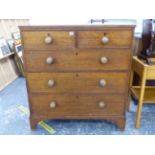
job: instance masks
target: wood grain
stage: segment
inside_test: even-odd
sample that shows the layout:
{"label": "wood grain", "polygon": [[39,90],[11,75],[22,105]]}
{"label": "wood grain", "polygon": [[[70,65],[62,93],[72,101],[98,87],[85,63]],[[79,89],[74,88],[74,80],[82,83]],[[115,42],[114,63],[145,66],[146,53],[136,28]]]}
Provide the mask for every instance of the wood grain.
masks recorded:
{"label": "wood grain", "polygon": [[[32,103],[32,113],[34,113],[39,115],[43,115],[50,116],[52,119],[52,115],[54,117],[65,116],[69,115],[82,117],[83,116],[92,116],[117,115],[123,115],[124,113],[124,100],[122,96],[120,95],[106,95],[106,96],[101,94],[95,95],[81,95],[77,94],[73,95],[70,94],[66,95],[54,94],[56,95],[46,94],[42,94],[38,95],[35,94],[31,95]],[[56,106],[54,109],[50,108],[50,103],[51,101],[55,101],[56,102]],[[98,104],[99,102],[100,101],[104,101],[105,105],[105,107],[104,108],[100,108]]]}
{"label": "wood grain", "polygon": [[106,29],[107,30],[131,30],[133,31],[136,25],[110,25],[112,24],[108,25],[104,25],[105,24],[101,25],[52,25],[44,26],[46,25],[40,26],[42,25],[34,26],[35,25],[27,26],[19,26],[20,30],[23,31],[52,31],[50,30],[55,31],[74,31],[72,30],[77,31],[89,31],[87,30],[91,31],[98,30],[102,31]]}
{"label": "wood grain", "polygon": [[[81,48],[119,48],[130,48],[132,45],[130,41],[132,38],[132,31],[122,30],[118,31],[114,30],[106,30],[106,29],[103,31],[87,31],[83,32],[83,31],[78,32],[78,47]],[[101,41],[101,40],[105,33],[108,38],[109,38],[109,42],[107,44],[103,44]]]}
{"label": "wood grain", "polygon": [[[25,26],[20,27],[24,54],[24,65],[26,73],[27,84],[30,107],[30,124],[32,129],[35,129],[38,122],[42,120],[51,119],[106,119],[118,124],[119,128],[124,131],[125,126],[126,96],[128,96],[129,80],[129,75],[131,67],[131,62],[133,39],[134,25],[105,25],[91,26],[93,25],[59,26]],[[53,44],[48,45],[43,42],[48,33],[51,35],[54,40]],[[108,44],[106,45],[101,44],[101,38],[106,34],[110,39]],[[109,61],[105,64],[101,64],[100,59],[102,56],[107,57]],[[55,61],[50,65],[46,63],[46,57],[52,57]],[[57,105],[55,109],[51,109],[48,104],[52,101],[55,101]],[[98,103],[100,101],[104,101],[106,105],[103,109],[99,108]],[[101,79],[106,80],[106,84],[103,88],[98,84]],[[56,84],[52,87],[48,87],[48,80],[54,80]],[[69,31],[74,32],[74,36],[69,35]]]}
{"label": "wood grain", "polygon": [[[130,60],[129,58],[130,54],[129,50],[73,50],[69,51],[69,50],[64,51],[60,50],[61,51],[57,50],[58,51],[39,51],[33,52],[25,51],[25,61],[27,61],[28,62],[26,68],[28,72],[38,72],[65,71],[112,71],[121,70],[128,71],[130,66]],[[50,65],[46,63],[46,59],[51,56],[54,60],[54,62]],[[100,61],[101,57],[105,57],[109,60],[106,64],[102,64]]]}
{"label": "wood grain", "polygon": [[[71,49],[75,47],[75,37],[73,37],[69,36],[69,32],[65,31],[60,31],[62,32],[56,31],[46,31],[48,32],[42,31],[29,32],[25,31],[27,32],[22,32],[23,37],[24,41],[24,49],[27,50],[46,50],[63,49]],[[53,38],[53,43],[49,44],[47,44],[45,43],[45,39],[48,34]]]}
{"label": "wood grain", "polygon": [[[29,86],[31,92],[42,92],[61,93],[125,93],[126,91],[125,87],[126,85],[127,74],[125,73],[113,73],[115,72],[109,73],[97,73],[91,72],[85,73],[77,72],[75,73],[28,73],[27,77]],[[107,84],[103,87],[99,86],[99,82],[102,78],[103,79],[105,80]],[[48,87],[48,82],[50,80],[54,80],[56,84],[52,87]]]}

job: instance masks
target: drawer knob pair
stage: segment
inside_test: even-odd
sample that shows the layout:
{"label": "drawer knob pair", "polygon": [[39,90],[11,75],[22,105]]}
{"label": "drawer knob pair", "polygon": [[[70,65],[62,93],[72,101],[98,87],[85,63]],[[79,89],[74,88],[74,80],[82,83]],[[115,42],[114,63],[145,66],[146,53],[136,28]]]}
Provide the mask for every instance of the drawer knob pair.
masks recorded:
{"label": "drawer knob pair", "polygon": [[51,35],[50,34],[46,34],[48,35],[45,37],[45,43],[47,44],[51,44],[53,41],[53,39]]}
{"label": "drawer knob pair", "polygon": [[102,64],[106,64],[108,62],[108,58],[103,56],[103,57],[100,58],[101,65]]}
{"label": "drawer knob pair", "polygon": [[55,85],[55,81],[53,80],[49,80],[48,82],[48,86],[51,87],[53,87]]}
{"label": "drawer knob pair", "polygon": [[99,81],[99,85],[102,87],[106,86],[107,83],[106,80],[102,79]]}
{"label": "drawer knob pair", "polygon": [[104,108],[106,104],[104,103],[106,102],[100,101],[98,104],[99,108]]}
{"label": "drawer knob pair", "polygon": [[56,108],[56,102],[55,101],[51,101],[49,106],[51,106],[49,107],[53,109]]}
{"label": "drawer knob pair", "polygon": [[103,36],[101,40],[101,41],[103,44],[107,44],[109,42],[109,38],[107,36]]}
{"label": "drawer knob pair", "polygon": [[48,64],[52,64],[54,61],[53,57],[47,57],[46,60],[47,65]]}

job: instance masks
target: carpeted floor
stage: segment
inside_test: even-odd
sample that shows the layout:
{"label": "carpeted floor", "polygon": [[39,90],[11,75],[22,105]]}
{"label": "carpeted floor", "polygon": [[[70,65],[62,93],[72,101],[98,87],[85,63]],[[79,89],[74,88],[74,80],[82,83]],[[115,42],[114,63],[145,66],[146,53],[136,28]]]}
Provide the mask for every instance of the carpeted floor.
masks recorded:
{"label": "carpeted floor", "polygon": [[[71,120],[48,120],[47,123],[49,125],[55,129],[57,135],[123,135],[130,134],[128,135],[134,134],[132,135],[147,134],[155,134],[155,105],[144,105],[142,115],[141,124],[141,128],[139,129],[135,129],[134,126],[136,112],[137,106],[133,104],[133,100],[131,104],[130,112],[127,113],[127,117],[126,128],[123,132],[118,130],[117,126],[109,122],[105,121],[97,120],[99,121],[85,120],[77,120],[79,121]],[[37,130],[33,131],[30,129],[28,116],[23,113],[19,110],[19,106],[22,105],[26,107],[28,107],[28,103],[25,83],[25,79],[23,78],[19,78],[16,80],[5,89],[4,90],[0,92],[0,134],[3,135],[15,135],[36,135],[40,134],[41,135],[45,135],[49,134],[46,130],[38,126]]]}

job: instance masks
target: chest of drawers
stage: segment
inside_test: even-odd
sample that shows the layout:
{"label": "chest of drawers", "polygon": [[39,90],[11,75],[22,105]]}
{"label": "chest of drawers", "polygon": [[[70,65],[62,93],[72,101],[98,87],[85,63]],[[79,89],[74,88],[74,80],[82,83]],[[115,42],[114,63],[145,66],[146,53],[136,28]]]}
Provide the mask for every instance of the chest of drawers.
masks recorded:
{"label": "chest of drawers", "polygon": [[119,128],[123,130],[125,126],[125,115],[128,96],[128,91],[132,52],[134,25],[118,26],[108,25],[110,26],[20,26],[22,40],[24,60],[24,64],[26,75],[26,79],[30,109],[30,120],[31,128],[34,129],[39,121],[49,119],[100,119],[112,121],[117,124]]}

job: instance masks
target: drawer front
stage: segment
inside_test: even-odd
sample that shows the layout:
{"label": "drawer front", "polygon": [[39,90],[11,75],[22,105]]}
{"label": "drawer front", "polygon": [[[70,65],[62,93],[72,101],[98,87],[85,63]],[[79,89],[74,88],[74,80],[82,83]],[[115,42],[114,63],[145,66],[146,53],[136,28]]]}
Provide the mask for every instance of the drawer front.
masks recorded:
{"label": "drawer front", "polygon": [[57,95],[46,94],[42,95],[35,94],[31,95],[31,109],[32,113],[36,113],[39,115],[49,115],[61,118],[61,117],[66,116],[91,116],[110,115],[122,115],[124,112],[124,97],[120,95],[105,95],[107,96],[101,95],[61,95],[55,94]]}
{"label": "drawer front", "polygon": [[29,52],[25,51],[25,55],[26,67],[27,71],[33,71],[31,72],[40,71],[89,71],[87,70],[94,71],[115,70],[127,70],[129,69],[130,61],[131,54],[129,50],[80,50],[76,50],[74,51],[68,51],[44,52],[45,51],[38,52],[40,51],[34,52]]}
{"label": "drawer front", "polygon": [[103,73],[97,73],[91,72],[83,73],[78,72],[74,73],[28,73],[27,76],[29,87],[31,92],[43,92],[62,93],[111,93],[122,93],[126,92],[126,88],[127,74],[125,73],[118,72],[117,74],[116,72],[110,73],[111,72]]}
{"label": "drawer front", "polygon": [[22,31],[22,36],[24,43],[24,49],[27,50],[48,50],[63,49],[67,49],[74,48],[75,44],[75,37],[70,35],[70,32],[68,31],[31,31],[33,32],[29,31],[28,32],[24,31],[23,33]]}
{"label": "drawer front", "polygon": [[132,42],[133,34],[131,30],[107,30],[103,31],[82,31],[78,32],[78,47],[81,48],[130,48],[132,46]]}

